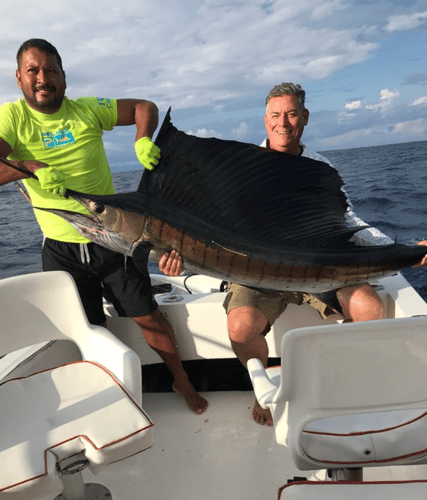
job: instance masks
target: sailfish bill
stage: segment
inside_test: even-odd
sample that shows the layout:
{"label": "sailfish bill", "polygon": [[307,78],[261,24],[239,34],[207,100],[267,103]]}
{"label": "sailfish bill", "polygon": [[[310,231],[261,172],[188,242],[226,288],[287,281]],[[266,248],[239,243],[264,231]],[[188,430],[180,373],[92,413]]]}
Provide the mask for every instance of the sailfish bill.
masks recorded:
{"label": "sailfish bill", "polygon": [[90,211],[90,216],[57,209],[45,209],[69,221],[83,236],[96,243],[132,257],[139,268],[145,272],[148,253],[151,249],[158,256],[173,249],[183,256],[184,269],[255,287],[310,292],[320,292],[365,282],[385,276],[418,263],[427,252],[425,247],[396,244],[384,246],[357,246],[351,239],[363,227],[350,225],[344,215],[349,208],[339,173],[328,164],[307,158],[267,150],[254,145],[214,138],[200,138],[186,134],[172,126],[169,109],[155,142],[161,150],[161,163],[152,171],[144,171],[137,192],[100,196],[67,190],[67,194],[80,202]]}

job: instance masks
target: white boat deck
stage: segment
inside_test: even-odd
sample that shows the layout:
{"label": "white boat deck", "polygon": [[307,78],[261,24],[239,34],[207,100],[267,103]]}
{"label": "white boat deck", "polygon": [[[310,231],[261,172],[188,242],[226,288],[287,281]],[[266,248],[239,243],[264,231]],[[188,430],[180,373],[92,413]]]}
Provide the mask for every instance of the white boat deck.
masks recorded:
{"label": "white boat deck", "polygon": [[[210,405],[206,413],[200,416],[192,414],[179,396],[173,393],[151,393],[143,395],[143,407],[154,421],[154,446],[141,454],[110,466],[96,476],[87,470],[83,474],[86,483],[101,483],[110,490],[113,500],[164,500],[168,499],[183,500],[232,500],[275,500],[279,488],[295,476],[324,480],[326,471],[299,471],[293,463],[287,449],[276,443],[273,428],[256,424],[251,415],[254,396],[249,392],[211,392],[202,394],[209,400]],[[427,479],[427,465],[415,466],[401,466],[364,469],[364,480],[390,480]]]}
{"label": "white boat deck", "polygon": [[84,472],[85,482],[101,483],[111,491],[114,500],[148,499],[157,500],[175,499],[179,500],[248,499],[275,499],[279,488],[291,477],[306,475],[296,469],[287,450],[276,443],[273,428],[259,425],[253,421],[251,414],[254,397],[253,392],[216,392],[202,393],[209,401],[209,409],[201,416],[191,414],[181,397],[173,393],[151,393],[143,395],[143,406],[154,422],[154,447],[121,463],[113,464],[94,477],[88,470]]}

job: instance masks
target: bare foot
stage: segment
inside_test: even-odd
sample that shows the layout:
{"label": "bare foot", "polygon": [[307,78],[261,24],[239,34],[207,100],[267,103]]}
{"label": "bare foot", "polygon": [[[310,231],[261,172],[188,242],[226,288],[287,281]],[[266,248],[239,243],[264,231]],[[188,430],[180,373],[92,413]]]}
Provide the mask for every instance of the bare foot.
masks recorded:
{"label": "bare foot", "polygon": [[203,414],[207,410],[208,406],[208,402],[201,396],[197,393],[189,380],[179,383],[175,381],[172,387],[174,391],[182,396],[185,400],[190,409],[195,413],[199,415]]}
{"label": "bare foot", "polygon": [[273,421],[271,413],[269,409],[263,409],[259,404],[257,400],[256,400],[253,407],[252,414],[253,418],[258,424],[263,425],[273,426]]}

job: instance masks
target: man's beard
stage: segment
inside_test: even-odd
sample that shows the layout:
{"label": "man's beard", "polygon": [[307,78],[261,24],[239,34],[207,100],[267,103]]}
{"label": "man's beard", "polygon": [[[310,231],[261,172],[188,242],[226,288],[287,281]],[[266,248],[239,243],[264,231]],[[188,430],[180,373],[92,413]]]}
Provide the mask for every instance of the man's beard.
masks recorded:
{"label": "man's beard", "polygon": [[[30,96],[27,93],[23,92],[25,99],[33,108],[42,112],[45,111],[55,111],[59,110],[62,104],[65,94],[57,95],[51,100],[46,101],[44,100],[39,101],[37,98],[37,90],[43,89],[43,86],[34,91],[34,94]],[[50,87],[49,87],[49,90],[57,90]]]}
{"label": "man's beard", "polygon": [[64,97],[65,96],[57,96],[50,102],[45,102],[39,103],[37,100],[37,105],[40,109],[49,110],[59,110],[62,104]]}

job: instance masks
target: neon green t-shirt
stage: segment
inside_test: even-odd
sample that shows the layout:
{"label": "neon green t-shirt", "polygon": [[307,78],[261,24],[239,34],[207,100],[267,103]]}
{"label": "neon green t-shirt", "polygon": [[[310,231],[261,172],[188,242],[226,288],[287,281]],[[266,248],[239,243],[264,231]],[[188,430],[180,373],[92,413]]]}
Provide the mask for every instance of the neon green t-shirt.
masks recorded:
{"label": "neon green t-shirt", "polygon": [[[43,162],[60,170],[66,178],[66,184],[68,188],[88,194],[110,194],[114,193],[111,171],[109,167],[102,140],[103,130],[110,130],[117,124],[117,101],[113,99],[86,97],[73,100],[65,98],[59,111],[53,114],[43,114],[29,107],[24,99],[0,106],[0,135],[12,148],[9,160],[35,160]],[[44,235],[49,238],[64,242],[85,243],[89,241],[78,233],[70,224],[57,215],[38,210],[33,210]],[[24,183],[27,189],[34,207],[49,208],[59,208],[84,213],[89,213],[80,203],[73,199],[60,197],[40,188],[40,183],[35,179],[24,179]]]}

